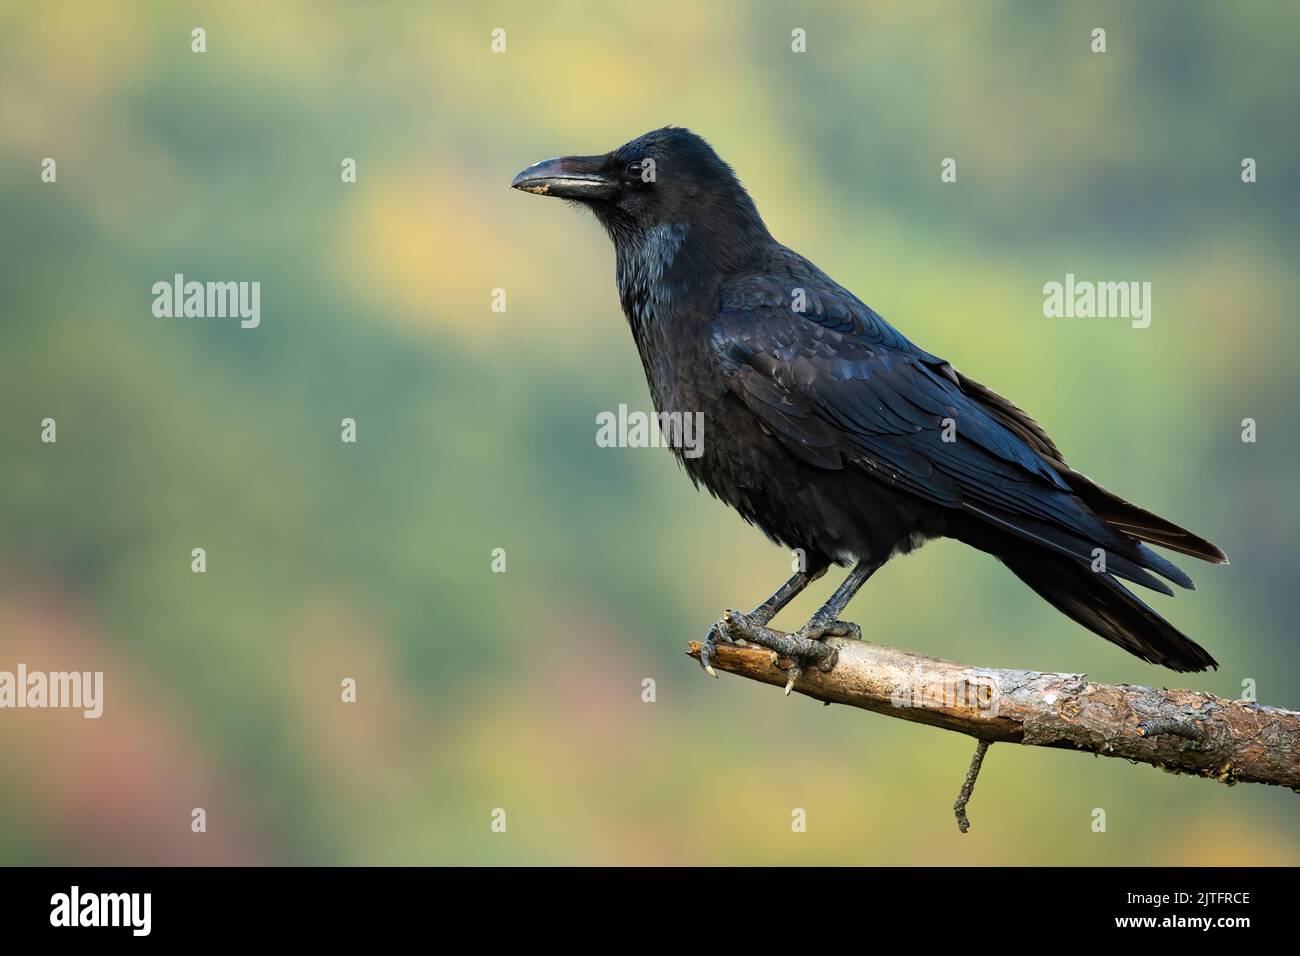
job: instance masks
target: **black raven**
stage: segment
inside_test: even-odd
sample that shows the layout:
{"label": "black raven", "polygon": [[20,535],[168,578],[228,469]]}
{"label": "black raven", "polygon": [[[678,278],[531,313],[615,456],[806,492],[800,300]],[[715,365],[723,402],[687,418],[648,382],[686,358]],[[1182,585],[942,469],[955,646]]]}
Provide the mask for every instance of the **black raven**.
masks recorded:
{"label": "black raven", "polygon": [[[1058,610],[1132,654],[1177,671],[1201,671],[1217,662],[1126,588],[1119,578],[1172,595],[1156,574],[1189,589],[1191,578],[1143,541],[1212,562],[1227,563],[1223,552],[1210,542],[1107,491],[1070,467],[1044,430],[1019,407],[915,345],[810,261],[774,239],[733,171],[702,138],[684,128],[654,130],[606,154],[552,159],[519,172],[510,186],[579,203],[592,211],[614,241],[619,297],[642,360],[654,405],[661,412],[704,413],[703,454],[677,456],[690,476],[781,545],[804,552],[806,566],[749,615],[730,611],[709,631],[700,660],[707,670],[716,642],[740,637],[826,667],[832,657],[820,637],[861,634],[857,626],[838,619],[847,603],[878,567],[934,537],[949,536],[994,556]],[[766,628],[771,618],[833,563],[853,567],[846,580],[805,626],[790,636]]]}

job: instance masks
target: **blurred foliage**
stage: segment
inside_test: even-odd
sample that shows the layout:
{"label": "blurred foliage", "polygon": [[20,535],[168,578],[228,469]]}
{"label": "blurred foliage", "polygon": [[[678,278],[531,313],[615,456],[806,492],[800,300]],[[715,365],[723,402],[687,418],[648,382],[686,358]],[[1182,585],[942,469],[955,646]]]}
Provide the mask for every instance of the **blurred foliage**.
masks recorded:
{"label": "blurred foliage", "polygon": [[[106,716],[93,722],[63,712],[0,712],[0,861],[110,863],[1300,863],[1295,795],[1224,787],[1072,754],[994,747],[960,838],[949,811],[971,750],[966,739],[702,675],[682,651],[724,607],[757,603],[784,577],[789,557],[687,483],[664,451],[597,448],[595,413],[649,402],[638,359],[619,313],[607,240],[588,216],[505,189],[517,169],[556,153],[601,151],[667,122],[695,128],[738,168],[777,237],[812,257],[921,344],[1035,411],[1077,466],[1121,493],[1204,533],[1232,555],[1230,568],[1194,567],[1200,590],[1156,605],[1215,653],[1223,668],[1184,682],[1234,698],[1252,677],[1264,703],[1300,705],[1300,653],[1294,635],[1297,235],[1300,156],[1294,50],[1300,11],[1291,3],[1022,3],[417,4],[3,3],[0,14],[0,666],[106,671]],[[870,638],[979,664],[1087,671],[1097,679],[1160,684],[1183,679],[1140,663],[1065,620],[988,559],[944,541],[885,569],[850,609]],[[1154,324],[1042,318],[1041,285],[1064,276],[1153,281]],[[262,324],[153,318],[151,284],[173,275],[262,282]],[[797,623],[835,586],[827,578],[784,617]],[[958,158],[958,184],[938,183],[942,157]],[[358,420],[359,444],[339,443],[341,417]],[[1241,157],[1258,159],[1260,182],[1239,182]],[[1088,32],[1106,26],[1109,52],[1089,53]],[[343,676],[359,680],[358,704],[338,701]],[[207,548],[209,572],[190,573],[190,548]],[[507,548],[508,573],[489,573],[491,548]],[[57,445],[37,440],[45,416],[58,419]],[[340,183],[342,157],[358,159],[359,182]],[[790,833],[791,808],[807,809],[809,833]],[[43,157],[58,159],[58,184],[38,180]],[[1245,416],[1259,419],[1259,443],[1239,441]],[[189,832],[194,806],[208,809],[209,832]],[[790,53],[792,28],[807,29],[809,53]],[[489,31],[506,27],[507,53],[489,52]],[[494,807],[508,809],[508,833],[489,831]],[[189,52],[194,26],[206,28],[208,53]],[[1091,832],[1092,808],[1107,809],[1108,832]],[[508,290],[508,312],[489,311],[495,287]],[[640,701],[642,678],[657,680],[657,703]]]}

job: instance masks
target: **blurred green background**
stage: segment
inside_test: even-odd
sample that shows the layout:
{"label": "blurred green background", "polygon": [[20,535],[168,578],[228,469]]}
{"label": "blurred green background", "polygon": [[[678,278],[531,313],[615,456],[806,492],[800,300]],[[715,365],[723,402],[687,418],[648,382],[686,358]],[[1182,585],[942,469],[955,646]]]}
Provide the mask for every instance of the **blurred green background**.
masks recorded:
{"label": "blurred green background", "polygon": [[[675,3],[626,4],[2,3],[0,34],[0,668],[104,670],[106,714],[98,722],[60,711],[0,711],[0,861],[7,863],[999,863],[1300,864],[1300,798],[1283,790],[1223,786],[1084,755],[1002,746],[991,751],[962,837],[950,809],[973,748],[966,738],[704,675],[683,651],[726,606],[752,606],[784,579],[790,558],[687,482],[665,450],[597,448],[596,412],[650,406],[641,368],[617,304],[609,242],[589,215],[505,188],[518,169],[555,154],[599,152],[668,122],[695,128],[739,171],[776,236],[815,260],[919,343],[1032,410],[1085,473],[1224,546],[1230,568],[1192,567],[1200,590],[1154,603],[1220,659],[1219,672],[1183,677],[1139,662],[1059,616],[992,560],[944,541],[888,566],[849,608],[870,638],[980,665],[1087,671],[1095,680],[1187,685],[1235,698],[1252,678],[1264,703],[1300,706],[1300,647],[1294,639],[1299,150],[1294,3]],[[1065,277],[1153,282],[1153,324],[1043,318],[1041,285]],[[151,285],[178,272],[197,280],[260,280],[263,323],[153,318]],[[826,577],[777,623],[799,624],[835,585]],[[939,183],[940,159],[958,159],[958,183]],[[358,444],[339,442],[342,417],[358,420]],[[1108,29],[1108,53],[1089,52],[1094,26]],[[191,548],[207,548],[208,573],[190,572]],[[1259,183],[1239,181],[1244,156],[1258,160]],[[58,444],[39,442],[44,417],[58,420]],[[1242,418],[1259,420],[1259,442],[1240,441]],[[340,680],[358,680],[358,703],[340,702]],[[190,832],[192,807],[208,811],[208,833]],[[358,183],[340,182],[342,158],[358,160]],[[45,156],[58,160],[57,184],[39,181]],[[190,52],[192,28],[207,30],[207,53]],[[807,54],[790,52],[793,28],[807,30]],[[794,807],[807,810],[808,833],[790,832]],[[506,548],[508,573],[490,573],[495,547]],[[504,55],[489,50],[494,27],[507,29]],[[507,290],[507,312],[490,311],[492,289]],[[496,807],[508,811],[506,834],[489,828]]]}

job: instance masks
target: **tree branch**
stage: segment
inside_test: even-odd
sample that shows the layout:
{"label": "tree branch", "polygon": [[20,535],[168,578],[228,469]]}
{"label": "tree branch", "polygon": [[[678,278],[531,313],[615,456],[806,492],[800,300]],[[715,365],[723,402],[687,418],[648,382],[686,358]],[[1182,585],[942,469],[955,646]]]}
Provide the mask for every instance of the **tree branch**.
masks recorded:
{"label": "tree branch", "polygon": [[[1229,700],[1198,692],[1088,682],[1083,675],[971,667],[859,640],[829,637],[826,641],[837,653],[828,672],[812,666],[796,675],[793,690],[827,703],[838,703],[963,733],[985,743],[1001,742],[1072,749],[1154,765],[1170,771],[1216,779],[1224,783],[1251,782],[1286,786],[1300,793],[1300,712]],[[714,668],[764,683],[786,686],[791,660],[755,646],[719,644],[711,660]],[[979,748],[955,808],[960,822],[985,748]],[[700,643],[691,641],[687,653],[699,659]]]}
{"label": "tree branch", "polygon": [[966,808],[972,795],[975,783],[981,768],[983,760],[991,744],[988,740],[979,740],[969,769],[953,808],[960,832],[964,834],[969,830],[970,824],[966,814]]}

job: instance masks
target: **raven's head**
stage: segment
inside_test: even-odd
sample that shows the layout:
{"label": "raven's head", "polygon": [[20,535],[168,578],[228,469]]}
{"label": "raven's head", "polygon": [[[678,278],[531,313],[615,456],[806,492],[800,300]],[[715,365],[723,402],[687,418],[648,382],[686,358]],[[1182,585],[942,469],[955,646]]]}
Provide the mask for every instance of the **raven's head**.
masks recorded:
{"label": "raven's head", "polygon": [[645,134],[610,152],[596,155],[563,157],[541,162],[520,172],[511,183],[512,188],[573,201],[591,209],[610,233],[616,244],[634,243],[657,227],[677,227],[697,243],[713,237],[734,248],[746,239],[770,238],[753,203],[731,169],[704,139],[684,128],[666,127]]}

